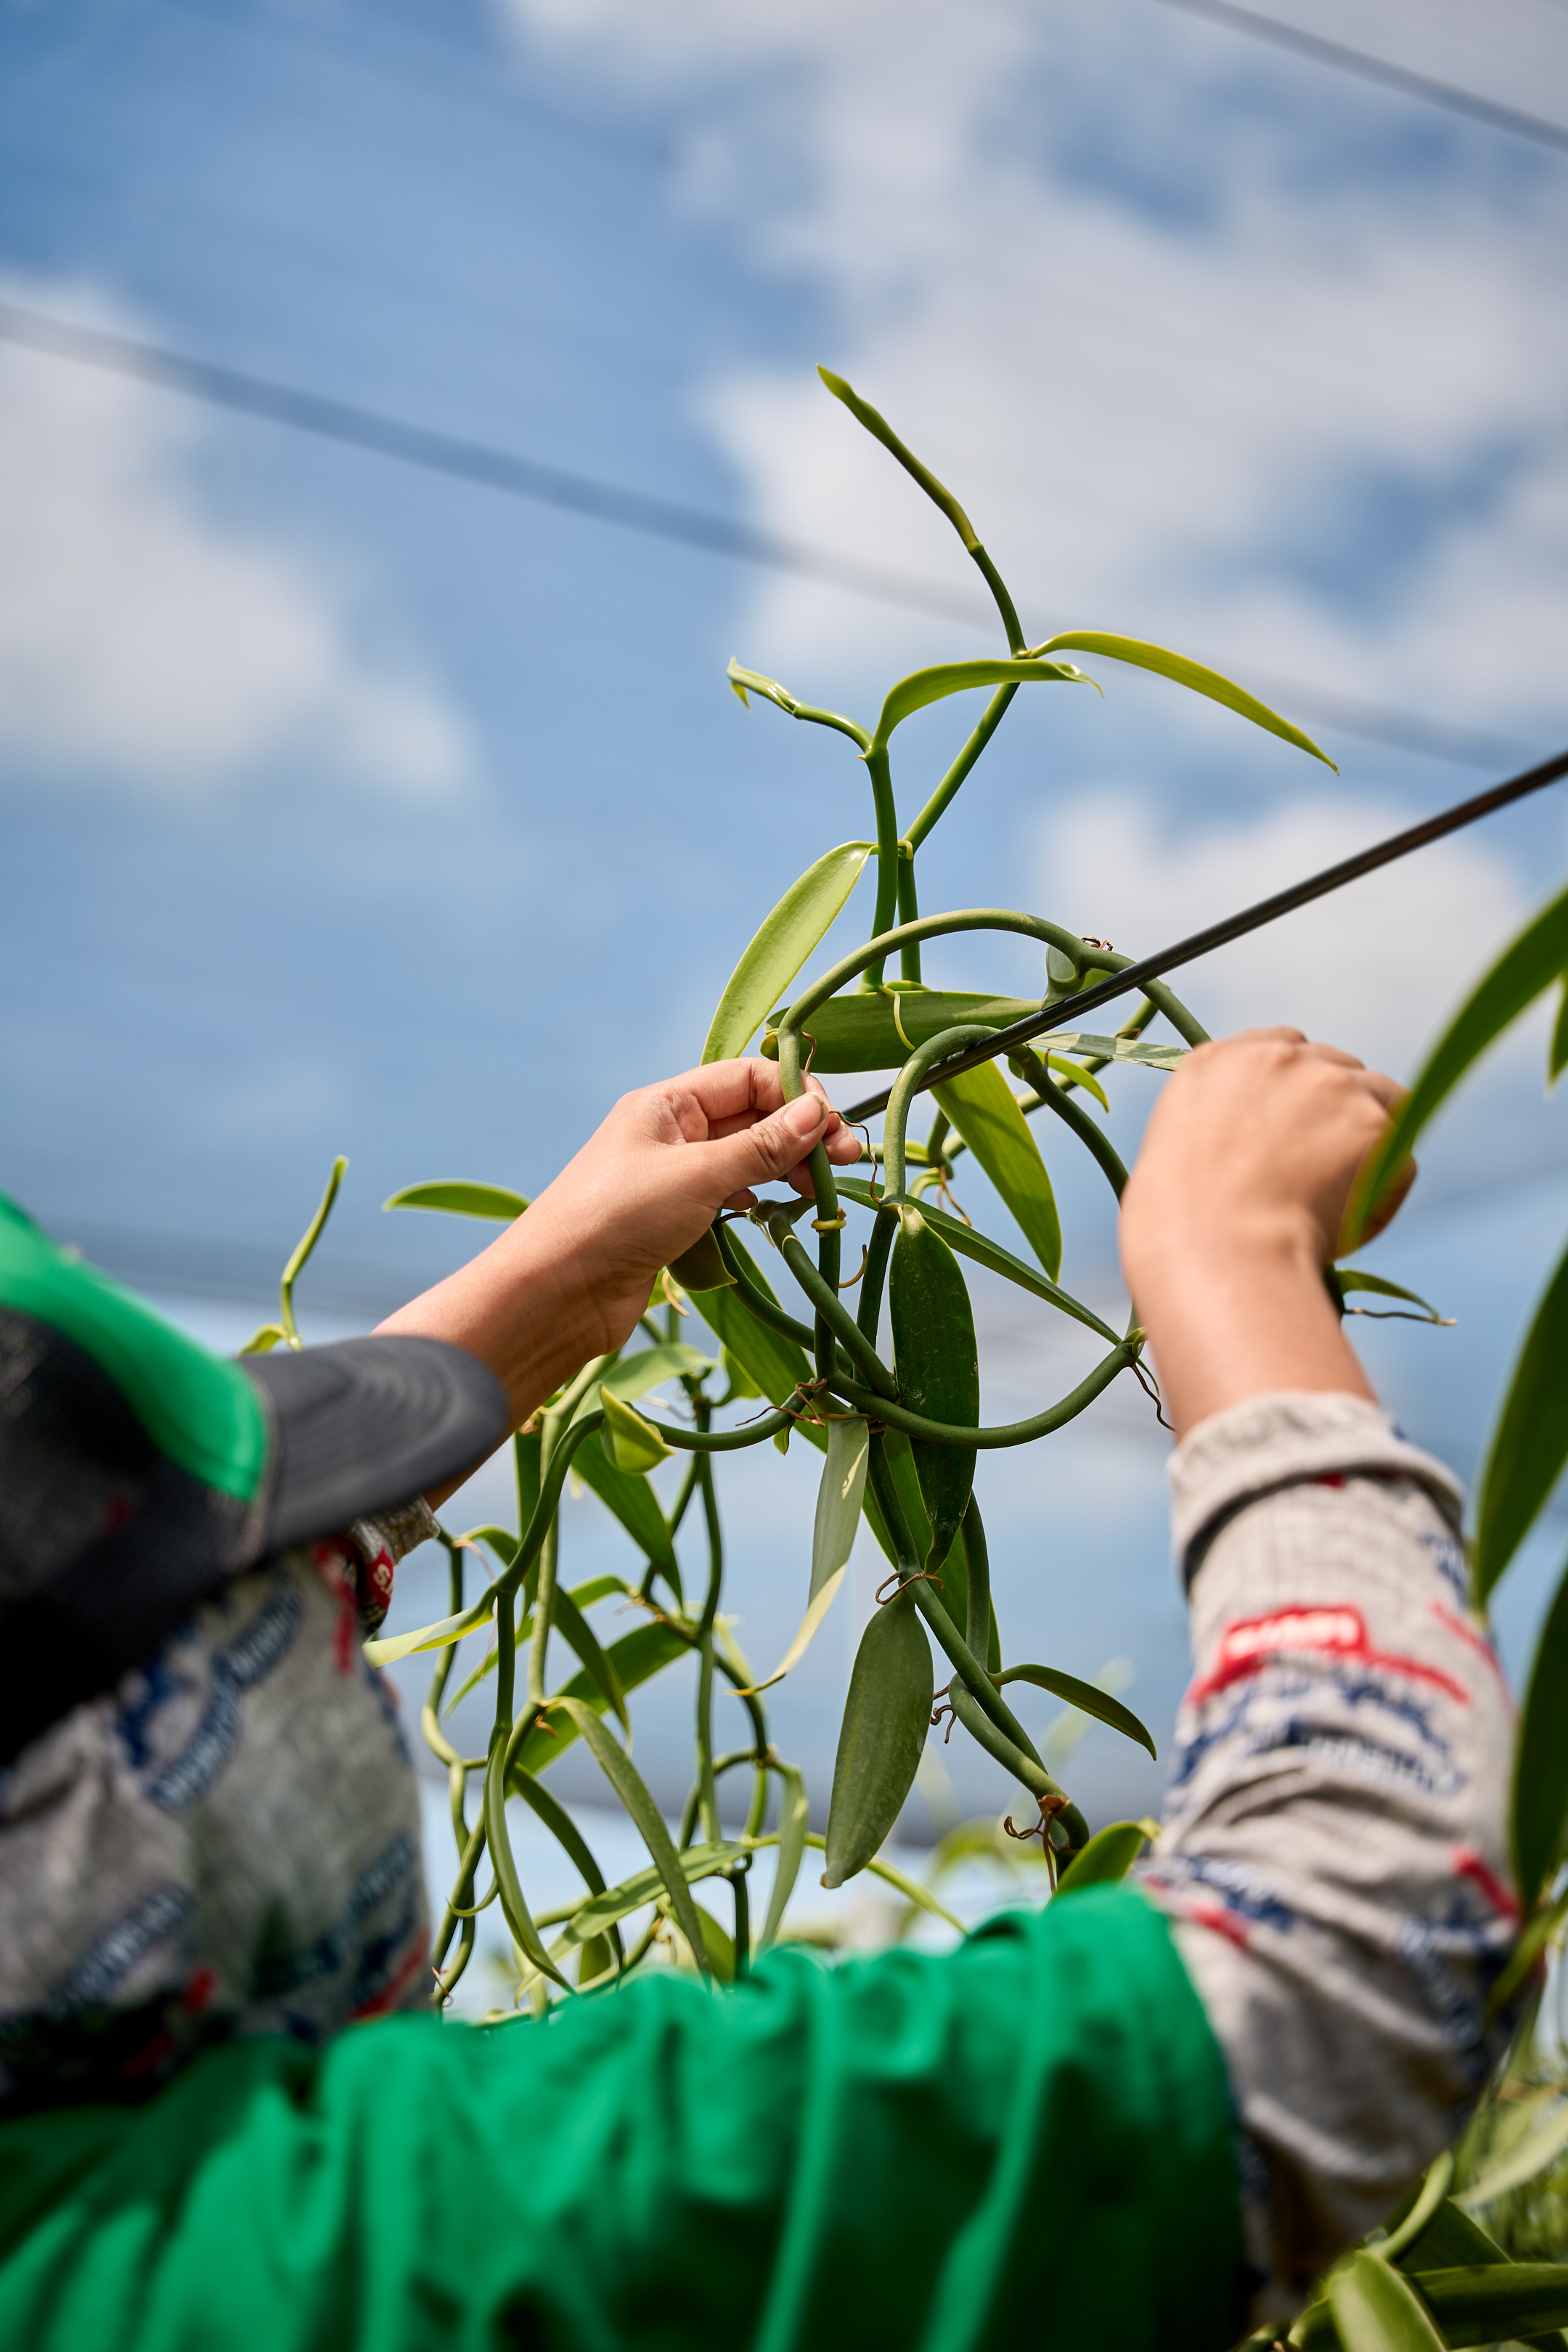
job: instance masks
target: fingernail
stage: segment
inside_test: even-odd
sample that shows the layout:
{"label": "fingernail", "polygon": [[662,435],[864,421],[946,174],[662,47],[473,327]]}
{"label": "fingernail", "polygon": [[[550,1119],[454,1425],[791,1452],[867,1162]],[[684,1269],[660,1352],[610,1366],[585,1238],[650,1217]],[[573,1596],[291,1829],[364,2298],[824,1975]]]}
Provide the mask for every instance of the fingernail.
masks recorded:
{"label": "fingernail", "polygon": [[821,1097],[809,1093],[789,1105],[785,1112],[786,1122],[794,1132],[802,1137],[815,1134],[826,1114],[826,1107]]}

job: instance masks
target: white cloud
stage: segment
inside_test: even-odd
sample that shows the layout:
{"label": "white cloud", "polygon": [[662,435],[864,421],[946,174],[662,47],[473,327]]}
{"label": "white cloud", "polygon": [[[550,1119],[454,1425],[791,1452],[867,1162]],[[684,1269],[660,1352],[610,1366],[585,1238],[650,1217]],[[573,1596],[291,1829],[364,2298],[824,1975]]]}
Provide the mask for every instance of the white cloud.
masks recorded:
{"label": "white cloud", "polygon": [[[1405,1077],[1475,977],[1523,919],[1529,905],[1510,867],[1473,835],[1439,843],[1268,927],[1170,978],[1213,1034],[1245,1026],[1288,1024]],[[1035,901],[1066,922],[1135,954],[1150,952],[1373,843],[1410,822],[1410,811],[1372,801],[1333,797],[1300,801],[1240,824],[1175,826],[1131,792],[1086,795],[1043,829]]]}
{"label": "white cloud", "polygon": [[[1555,297],[1568,197],[1558,171],[1505,145],[1463,150],[1444,174],[1410,157],[1407,106],[1301,70],[1141,0],[1110,0],[1089,15],[1029,0],[794,0],[788,8],[710,0],[508,0],[521,26],[691,118],[692,199],[721,215],[757,267],[816,289],[836,323],[823,356],[849,375],[953,486],[1030,609],[1161,636],[1211,657],[1526,733],[1561,719],[1568,530],[1568,310]],[[942,523],[821,389],[795,366],[722,373],[698,395],[766,524],[958,580],[965,568]],[[910,644],[910,624],[795,582],[763,587],[749,656],[812,687]]]}
{"label": "white cloud", "polygon": [[[470,760],[460,721],[433,685],[368,656],[359,646],[348,599],[318,558],[224,520],[204,494],[195,467],[212,428],[191,404],[129,381],[16,349],[0,349],[0,506],[6,553],[0,570],[0,751],[10,761],[170,791],[198,791],[286,754],[400,793],[448,791],[462,780]],[[80,288],[35,285],[6,289],[34,307],[123,331],[137,322]]]}

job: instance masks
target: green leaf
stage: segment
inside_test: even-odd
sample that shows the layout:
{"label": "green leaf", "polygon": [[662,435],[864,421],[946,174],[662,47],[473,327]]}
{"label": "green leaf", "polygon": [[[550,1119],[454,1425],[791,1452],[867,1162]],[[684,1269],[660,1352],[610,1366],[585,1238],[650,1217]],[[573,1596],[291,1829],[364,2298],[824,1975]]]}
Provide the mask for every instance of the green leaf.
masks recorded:
{"label": "green leaf", "polygon": [[[913,1533],[920,1530],[926,1507],[911,1443],[904,1433],[889,1429],[881,1440],[885,1460],[909,1529]],[[865,1517],[890,1565],[900,1566],[900,1556],[868,1483],[863,1504]]]}
{"label": "green leaf", "polygon": [[1346,1220],[1346,1249],[1352,1247],[1398,1176],[1426,1123],[1478,1058],[1511,1023],[1568,968],[1568,892],[1566,888],[1534,918],[1479,982],[1437,1042],[1362,1172]]}
{"label": "green leaf", "polygon": [[536,1969],[564,1988],[567,1982],[547,1953],[526,1902],[511,1849],[498,1756],[486,1776],[483,1793],[486,1841],[504,1919],[517,1947]]}
{"label": "green leaf", "polygon": [[601,1384],[605,1420],[598,1437],[602,1448],[614,1468],[634,1475],[645,1475],[668,1457],[671,1451],[655,1427]]}
{"label": "green leaf", "polygon": [[554,1598],[554,1628],[579,1659],[607,1706],[616,1714],[630,1743],[631,1727],[625,1696],[613,1664],[569,1592],[558,1587]]}
{"label": "green leaf", "polygon": [[505,1187],[457,1181],[437,1181],[413,1185],[395,1192],[384,1204],[384,1210],[417,1209],[444,1212],[485,1220],[511,1223],[530,1206],[527,1198]]}
{"label": "green leaf", "polygon": [[701,1931],[708,1971],[714,1980],[722,1983],[734,1983],[736,1969],[734,1941],[722,1926],[703,1905],[694,1906]]}
{"label": "green leaf", "polygon": [[[741,1362],[769,1402],[780,1406],[795,1391],[798,1383],[813,1378],[813,1365],[796,1342],[757,1319],[741,1302],[737,1288],[702,1295],[694,1304],[721,1343]],[[885,1442],[892,1471],[912,1520],[918,1520],[919,1490],[906,1441],[897,1433],[889,1433]],[[868,1490],[862,1508],[890,1565],[898,1565],[898,1553]],[[776,1296],[731,1227],[729,1231],[730,1246],[743,1259],[755,1286],[776,1304]],[[826,1452],[829,1430],[818,1423],[802,1418],[794,1424],[802,1436],[820,1451]]]}
{"label": "green leaf", "polygon": [[1325,1270],[1325,1279],[1342,1312],[1362,1313],[1373,1310],[1345,1309],[1345,1295],[1359,1292],[1403,1300],[1423,1310],[1419,1315],[1402,1318],[1427,1322],[1445,1328],[1453,1328],[1453,1318],[1443,1317],[1436,1307],[1414,1292],[1387,1279],[1360,1269],[1331,1266]]}
{"label": "green leaf", "polygon": [[1566,1252],[1553,1273],[1514,1365],[1507,1395],[1479,1480],[1474,1570],[1478,1599],[1485,1602],[1550,1496],[1568,1457],[1568,1255]]}
{"label": "green leaf", "polygon": [[666,1518],[645,1476],[616,1470],[599,1447],[587,1443],[577,1449],[572,1465],[586,1485],[613,1513],[644,1555],[668,1577],[678,1579],[676,1558]]}
{"label": "green leaf", "polygon": [[[800,1381],[813,1378],[813,1368],[804,1349],[792,1339],[761,1321],[742,1303],[737,1288],[699,1294],[692,1305],[725,1349],[741,1363],[762,1394],[774,1406],[782,1405]],[[743,1263],[754,1286],[776,1305],[776,1296],[732,1226],[727,1232],[727,1243]],[[824,1450],[827,1442],[825,1432],[802,1423],[803,1433]]]}
{"label": "green leaf", "polygon": [[1554,1874],[1561,1856],[1568,1817],[1568,1708],[1563,1706],[1563,1692],[1568,1686],[1568,1574],[1565,1570],[1542,1631],[1533,1657],[1515,1752],[1511,1829],[1515,1884],[1523,1909],[1530,1911]]}
{"label": "green leaf", "polygon": [[1201,664],[1147,642],[1103,632],[1073,630],[1057,635],[1031,653],[1035,658],[1069,648],[1111,658],[1159,674],[1228,708],[1253,723],[1310,754],[1338,772],[1334,764],[1309,736],[1236,684]]}
{"label": "green leaf", "polygon": [[[591,1895],[603,1895],[607,1885],[595,1858],[569,1813],[541,1782],[514,1765],[509,1777],[508,1794],[521,1796],[574,1863]],[[613,1922],[608,1925],[609,1940],[617,1961],[625,1959],[621,1940]]]}
{"label": "green leaf", "polygon": [[1059,1275],[1062,1243],[1060,1224],[1051,1184],[1034,1134],[1002,1072],[993,1060],[931,1088],[933,1097],[992,1181],[1053,1282]]}
{"label": "green leaf", "polygon": [[724,1263],[713,1231],[710,1226],[691,1246],[671,1261],[668,1271],[688,1295],[730,1286],[734,1280]]}
{"label": "green leaf", "polygon": [[837,1418],[829,1425],[826,1452],[815,1514],[810,1598],[816,1599],[826,1583],[847,1567],[858,1525],[866,1486],[869,1447],[868,1427],[863,1417]]}
{"label": "green leaf", "polygon": [[[900,1399],[911,1410],[933,1421],[968,1429],[978,1424],[979,1376],[973,1312],[965,1283],[954,1255],[918,1208],[907,1207],[900,1213],[900,1229],[892,1247],[888,1290]],[[929,1522],[929,1542],[922,1549],[921,1567],[938,1571],[951,1547],[971,1497],[975,1453],[961,1445],[916,1441],[911,1451],[922,1501],[921,1518]]]}
{"label": "green leaf", "polygon": [[721,998],[700,1058],[704,1064],[738,1055],[804,966],[848,899],[874,845],[864,841],[846,843],[824,854],[795,881],[769,913],[745,950]]}
{"label": "green leaf", "polygon": [[764,1949],[775,1940],[798,1875],[809,1824],[809,1800],[804,1777],[795,1766],[785,1764],[780,1768],[784,1786],[780,1802],[778,1863],[759,1948]]}
{"label": "green leaf", "polygon": [[870,740],[864,728],[842,714],[805,703],[784,688],[778,680],[743,667],[732,657],[726,670],[731,688],[743,707],[749,709],[749,694],[755,692],[795,719],[825,726],[847,735],[863,753]]}
{"label": "green leaf", "polygon": [[[692,1650],[691,1639],[669,1622],[658,1620],[639,1626],[610,1645],[608,1654],[623,1692],[628,1693]],[[552,1712],[548,1731],[536,1722],[524,1739],[516,1760],[522,1769],[538,1776],[554,1764],[577,1738],[577,1722]],[[564,1685],[558,1697],[576,1701],[597,1713],[605,1712],[607,1703],[592,1677],[584,1670]]]}
{"label": "green leaf", "polygon": [[1089,1885],[1124,1880],[1151,1832],[1150,1824],[1142,1821],[1126,1821],[1109,1824],[1095,1834],[1068,1864],[1058,1881],[1057,1890],[1058,1896],[1080,1890]]}
{"label": "green leaf", "polygon": [[591,1706],[563,1694],[550,1701],[551,1713],[564,1712],[585,1740],[616,1794],[638,1830],[670,1896],[675,1917],[692,1948],[700,1969],[706,1973],[707,1958],[698,1911],[669,1832],[642,1779]]}
{"label": "green leaf", "polygon": [[417,1653],[452,1646],[491,1618],[494,1606],[493,1600],[484,1600],[455,1615],[395,1637],[381,1637],[363,1643],[362,1651],[368,1663],[379,1668]]}
{"label": "green leaf", "polygon": [[[656,1866],[638,1873],[596,1895],[574,1912],[556,1948],[561,1953],[573,1945],[585,1943],[612,1928],[634,1912],[658,1900],[666,1888],[665,1878]],[[747,1846],[738,1841],[703,1843],[683,1850],[678,1857],[688,1884],[714,1874],[747,1854]]]}
{"label": "green leaf", "polygon": [[951,522],[967,551],[973,554],[980,551],[980,541],[966,513],[955,497],[909,448],[877,409],[857,394],[846,379],[819,364],[817,373],[824,385],[900,463]]}
{"label": "green leaf", "polygon": [[999,1677],[1001,1684],[1021,1680],[1047,1691],[1142,1746],[1157,1761],[1157,1751],[1152,1735],[1132,1711],[1102,1688],[1059,1670],[1032,1664],[1007,1668]]}
{"label": "green leaf", "polygon": [[[960,1635],[967,1640],[969,1567],[967,1546],[968,1514],[940,1565],[940,1583],[933,1588],[938,1601]],[[999,1674],[1002,1663],[999,1633],[994,1603],[988,1611],[988,1626],[984,1657],[979,1647],[973,1652],[991,1674]],[[905,1518],[912,1526],[918,1526],[918,1517],[906,1503]],[[894,1433],[882,1442],[887,1445]]]}
{"label": "green leaf", "polygon": [[613,1574],[604,1574],[570,1588],[569,1597],[580,1610],[584,1610],[613,1595],[618,1595],[625,1600],[636,1600],[636,1590],[622,1578]]}
{"label": "green leaf", "polygon": [[754,1695],[773,1685],[788,1673],[805,1653],[831,1606],[843,1580],[859,1523],[866,1485],[869,1442],[867,1422],[858,1416],[831,1422],[815,1517],[812,1567],[806,1612],[794,1640],[773,1673],[742,1695]]}
{"label": "green leaf", "polygon": [[[913,1049],[944,1029],[967,1024],[1000,1027],[1040,1012],[1039,1001],[936,990],[895,982],[877,992],[857,991],[830,998],[810,1015],[805,1032],[813,1044],[812,1071],[817,1075],[900,1067]],[[776,1029],[772,1021],[760,1048],[764,1058],[777,1059]]]}
{"label": "green leaf", "polygon": [[592,1938],[582,1947],[577,1981],[579,1991],[592,1990],[602,1979],[616,1972],[617,1947],[610,1936]]}
{"label": "green leaf", "polygon": [[1468,2186],[1458,2202],[1465,2208],[1480,2207],[1536,2178],[1568,2147],[1568,2105],[1561,2105],[1544,2126],[1530,2134],[1498,2163]]}
{"label": "green leaf", "polygon": [[[1486,2231],[1451,2199],[1444,2199],[1417,2236],[1401,2247],[1394,2258],[1402,2269],[1412,2274],[1426,2271],[1506,2263],[1509,2258]],[[1390,2218],[1391,2225],[1403,2225],[1404,2214],[1398,2208]],[[1412,2210],[1421,2190],[1412,2191],[1405,2203]]]}
{"label": "green leaf", "polygon": [[662,1342],[622,1360],[598,1383],[604,1392],[626,1404],[677,1377],[700,1376],[713,1369],[713,1359],[682,1341]]}
{"label": "green leaf", "polygon": [[[468,1530],[460,1537],[454,1539],[459,1547],[470,1547],[481,1544],[488,1546],[504,1568],[510,1568],[518,1552],[519,1538],[510,1530],[491,1523],[482,1523]],[[537,1501],[537,1484],[534,1496]]]}
{"label": "green leaf", "polygon": [[1548,1076],[1549,1087],[1553,1085],[1564,1067],[1568,1066],[1568,975],[1565,975],[1549,1055]]}
{"label": "green leaf", "polygon": [[733,1983],[735,1976],[735,1950],[733,1940],[721,1924],[705,1906],[699,1905],[695,1906],[701,1931],[708,1971],[717,1982]]}
{"label": "green leaf", "polygon": [[287,1334],[280,1325],[270,1323],[260,1326],[238,1351],[240,1356],[266,1353],[286,1339]]}
{"label": "green leaf", "polygon": [[520,1530],[527,1528],[538,1506],[542,1489],[542,1433],[536,1424],[532,1429],[516,1432],[512,1441],[513,1464],[517,1499],[517,1525]]}
{"label": "green leaf", "polygon": [[859,1644],[839,1734],[826,1832],[825,1885],[834,1888],[869,1864],[890,1833],[914,1781],[931,1720],[933,1688],[930,1648],[911,1596],[906,1590],[875,1611]]}
{"label": "green leaf", "polygon": [[1085,1065],[1081,1065],[1058,1053],[1047,1053],[1045,1058],[1049,1068],[1071,1083],[1090,1093],[1109,1116],[1111,1107],[1109,1098],[1094,1073]]}
{"label": "green leaf", "polygon": [[1036,1052],[1060,1046],[1087,1054],[1100,1059],[1165,1070],[1176,1069],[1191,1049],[1177,1044],[1072,1031],[1058,1033],[1035,1042]]}
{"label": "green leaf", "polygon": [[[612,1664],[580,1612],[614,1592],[635,1599],[633,1589],[618,1577],[603,1576],[567,1591],[558,1587],[556,1597],[556,1627],[630,1733],[623,1696]],[[461,1685],[444,1700],[442,1713],[449,1717],[465,1697],[497,1669],[498,1652],[492,1647]],[[531,1633],[533,1622],[531,1614],[516,1630],[520,1649]]]}
{"label": "green leaf", "polygon": [[728,1381],[730,1401],[741,1401],[754,1398],[763,1399],[763,1391],[731,1350],[721,1344],[721,1355],[722,1367]]}
{"label": "green leaf", "polygon": [[[1455,2349],[1530,2339],[1554,2332],[1568,2323],[1568,2263],[1512,2263],[1507,2261],[1411,2273],[1421,2305],[1427,2307],[1442,2334],[1418,2340],[1421,2352],[1429,2352],[1433,2342]],[[1323,2302],[1310,2309],[1291,2332],[1291,2340],[1306,2352],[1325,2352],[1334,2342],[1338,2312]],[[1400,2344],[1401,2338],[1347,2337],[1342,2326],[1339,2339],[1354,2352],[1364,2343]],[[1364,2255],[1352,2259],[1375,2261],[1375,2256]]]}
{"label": "green leaf", "polygon": [[310,1223],[285,1265],[280,1281],[280,1324],[289,1344],[297,1349],[303,1347],[295,1321],[292,1296],[295,1283],[307,1265],[323,1233],[349,1163],[346,1158],[340,1154],[334,1160],[324,1192]]}
{"label": "green leaf", "polygon": [[1327,2298],[1344,2352],[1445,2352],[1444,2342],[1416,2294],[1403,2274],[1371,2252],[1360,2250],[1351,2256],[1346,2266],[1331,2276]]}
{"label": "green leaf", "polygon": [[[921,1196],[921,1213],[952,1250],[1000,1275],[1048,1303],[1115,1345],[1121,1335],[1049,1278],[957,1217],[937,1208],[928,1196]],[[865,1183],[835,1173],[837,1193],[867,1207],[875,1207],[879,1197]]]}
{"label": "green leaf", "polygon": [[1455,2158],[1452,2149],[1444,2149],[1430,2165],[1407,2211],[1394,2223],[1391,2223],[1378,2250],[1384,2261],[1394,2261],[1422,2237],[1443,2207],[1455,2176]]}
{"label": "green leaf", "polygon": [[983,687],[1015,686],[1033,682],[1094,682],[1073,665],[1028,656],[1002,658],[980,658],[935,666],[915,672],[897,683],[887,697],[870,748],[871,755],[883,751],[897,727],[916,711],[954,693]]}
{"label": "green leaf", "polygon": [[798,698],[790,694],[777,680],[740,665],[732,656],[726,670],[732,690],[743,707],[749,709],[749,695],[754,692],[793,717],[798,706]]}

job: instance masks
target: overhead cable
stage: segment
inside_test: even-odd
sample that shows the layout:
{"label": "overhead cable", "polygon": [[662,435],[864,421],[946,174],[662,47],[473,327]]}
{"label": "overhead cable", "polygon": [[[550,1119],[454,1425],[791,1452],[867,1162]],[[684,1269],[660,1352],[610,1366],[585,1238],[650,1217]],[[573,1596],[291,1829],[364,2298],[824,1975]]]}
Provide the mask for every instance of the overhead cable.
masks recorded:
{"label": "overhead cable", "polygon": [[1563,152],[1568,152],[1568,127],[1496,101],[1460,85],[1451,84],[1348,45],[1315,34],[1263,12],[1237,5],[1235,0],[1163,0],[1167,5],[1329,68]]}
{"label": "overhead cable", "polygon": [[[980,596],[678,501],[635,490],[377,411],[189,356],[122,334],[63,320],[0,300],[0,340],[69,362],[86,365],[489,490],[758,567],[814,580],[824,585],[968,626],[991,630],[994,616]],[[1498,737],[1336,689],[1254,674],[1256,686],[1318,723],[1339,732],[1459,765],[1492,769],[1520,755],[1521,747]]]}

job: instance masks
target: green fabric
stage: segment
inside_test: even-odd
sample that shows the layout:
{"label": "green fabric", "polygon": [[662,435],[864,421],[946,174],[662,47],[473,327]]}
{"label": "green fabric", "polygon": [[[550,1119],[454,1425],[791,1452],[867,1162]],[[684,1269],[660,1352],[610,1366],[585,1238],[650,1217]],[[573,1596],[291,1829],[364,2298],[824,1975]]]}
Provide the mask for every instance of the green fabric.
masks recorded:
{"label": "green fabric", "polygon": [[715,1996],[689,1979],[660,1974],[493,2034],[409,2017],[353,2028],[319,2054],[279,2039],[234,2043],[200,2060],[149,2108],[63,2110],[0,2127],[0,2343],[38,2352],[480,2352],[480,2347],[798,2352],[953,2352],[982,2346],[1103,2352],[1219,2352],[1230,2340],[1240,2233],[1223,2062],[1160,1915],[1130,1889],[1108,1886],[999,1921],[944,1958],[900,1951],[829,1970],[805,1953],[775,1953],[738,1990]]}
{"label": "green fabric", "polygon": [[268,1458],[268,1427],[258,1391],[237,1365],[217,1358],[186,1338],[99,1271],[59,1250],[16,1204],[0,1194],[0,1303],[55,1327],[88,1353],[114,1381],[159,1449],[195,1478],[245,1503],[254,1498]]}

